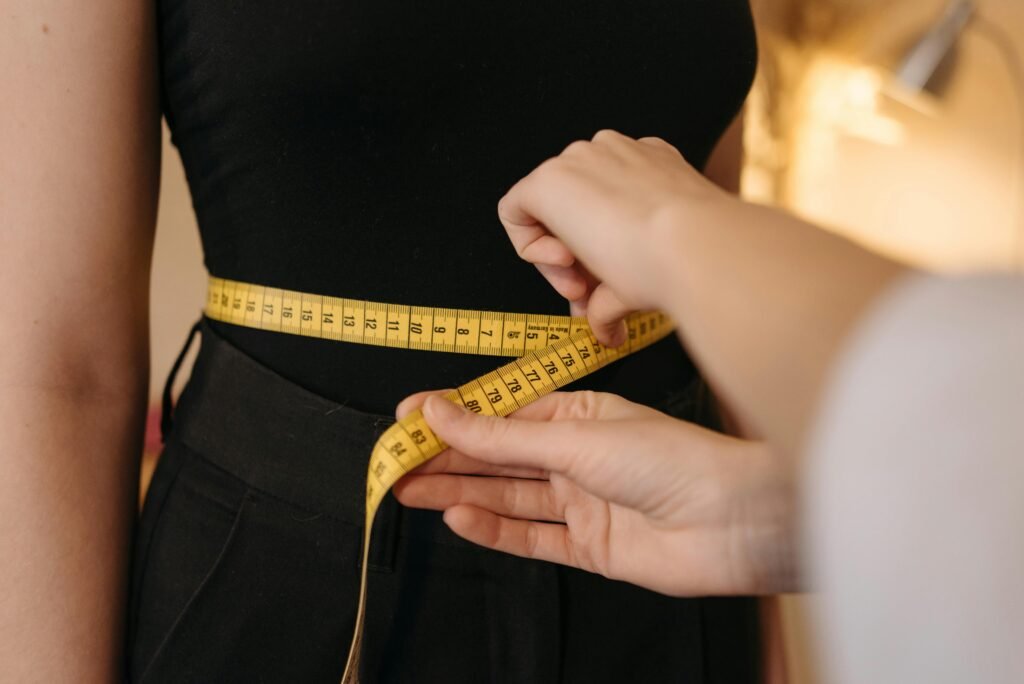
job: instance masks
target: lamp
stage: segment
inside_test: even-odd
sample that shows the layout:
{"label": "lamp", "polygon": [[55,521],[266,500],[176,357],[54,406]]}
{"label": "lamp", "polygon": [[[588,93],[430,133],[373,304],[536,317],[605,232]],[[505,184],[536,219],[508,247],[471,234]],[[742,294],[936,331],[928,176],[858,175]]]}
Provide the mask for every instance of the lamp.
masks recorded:
{"label": "lamp", "polygon": [[975,0],[951,0],[947,6],[944,14],[911,49],[895,72],[896,78],[903,87],[912,92],[920,92],[926,90],[946,58],[954,48],[976,11]]}

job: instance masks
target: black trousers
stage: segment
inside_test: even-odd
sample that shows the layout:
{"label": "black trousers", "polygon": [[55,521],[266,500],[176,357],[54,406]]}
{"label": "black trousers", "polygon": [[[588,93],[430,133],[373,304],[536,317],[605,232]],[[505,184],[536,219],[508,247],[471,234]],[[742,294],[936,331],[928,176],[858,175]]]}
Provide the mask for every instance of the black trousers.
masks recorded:
{"label": "black trousers", "polygon": [[[203,342],[191,377],[167,427],[166,444],[146,499],[136,538],[129,620],[128,671],[134,682],[339,682],[354,626],[357,603],[365,473],[372,444],[393,419],[338,406],[281,378],[219,338],[204,321],[199,327]],[[673,599],[576,570],[500,554],[466,543],[447,530],[437,513],[405,509],[389,497],[375,524],[362,676],[364,684],[380,682],[528,684],[626,682],[757,682],[760,658],[757,610],[753,599]],[[701,410],[699,387],[663,408],[692,420]]]}

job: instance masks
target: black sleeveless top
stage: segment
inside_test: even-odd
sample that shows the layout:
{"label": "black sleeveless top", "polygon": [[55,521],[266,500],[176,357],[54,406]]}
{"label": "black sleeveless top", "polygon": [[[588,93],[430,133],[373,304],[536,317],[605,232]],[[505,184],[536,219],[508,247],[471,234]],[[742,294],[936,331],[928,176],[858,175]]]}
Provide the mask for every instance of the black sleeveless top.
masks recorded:
{"label": "black sleeveless top", "polygon": [[[496,217],[496,202],[513,183],[573,141],[610,127],[634,136],[659,135],[679,147],[690,161],[700,167],[744,101],[755,69],[756,44],[747,0],[451,0],[433,3],[371,0],[159,0],[163,108],[187,172],[209,272],[216,276],[315,293],[415,305],[553,314],[566,314],[567,305],[528,264],[519,261]],[[390,414],[397,401],[414,391],[455,386],[500,365],[502,359],[357,346],[215,324],[220,333],[251,356],[305,388],[357,408]],[[595,375],[586,384],[655,405],[694,374],[674,338]]]}

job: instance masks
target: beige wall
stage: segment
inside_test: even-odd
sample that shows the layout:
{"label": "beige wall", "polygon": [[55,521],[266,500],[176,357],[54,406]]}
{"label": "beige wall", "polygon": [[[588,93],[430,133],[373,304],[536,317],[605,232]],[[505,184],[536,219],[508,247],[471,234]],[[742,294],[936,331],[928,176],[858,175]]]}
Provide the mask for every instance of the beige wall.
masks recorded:
{"label": "beige wall", "polygon": [[158,401],[165,377],[192,323],[198,319],[204,301],[205,289],[205,274],[197,229],[186,182],[177,151],[171,146],[165,127],[161,189],[151,288],[151,323],[152,369],[150,387],[151,401]]}

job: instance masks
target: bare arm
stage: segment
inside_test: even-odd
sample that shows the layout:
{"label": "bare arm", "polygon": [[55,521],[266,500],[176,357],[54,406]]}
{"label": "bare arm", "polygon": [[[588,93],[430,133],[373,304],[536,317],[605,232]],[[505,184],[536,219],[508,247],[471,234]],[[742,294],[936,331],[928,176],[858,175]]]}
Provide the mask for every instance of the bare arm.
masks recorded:
{"label": "bare arm", "polygon": [[129,539],[134,510],[148,367],[148,282],[159,166],[159,116],[156,91],[153,3],[118,0],[10,0],[4,4],[0,35],[0,243],[0,601],[0,681],[114,682],[120,669]]}
{"label": "bare arm", "polygon": [[850,242],[779,211],[740,202],[696,201],[681,210],[669,241],[675,245],[674,262],[664,264],[673,284],[668,310],[682,325],[684,338],[737,415],[788,453],[800,454],[807,429],[815,418],[819,396],[847,339],[867,309],[907,270],[901,265],[862,249]]}

